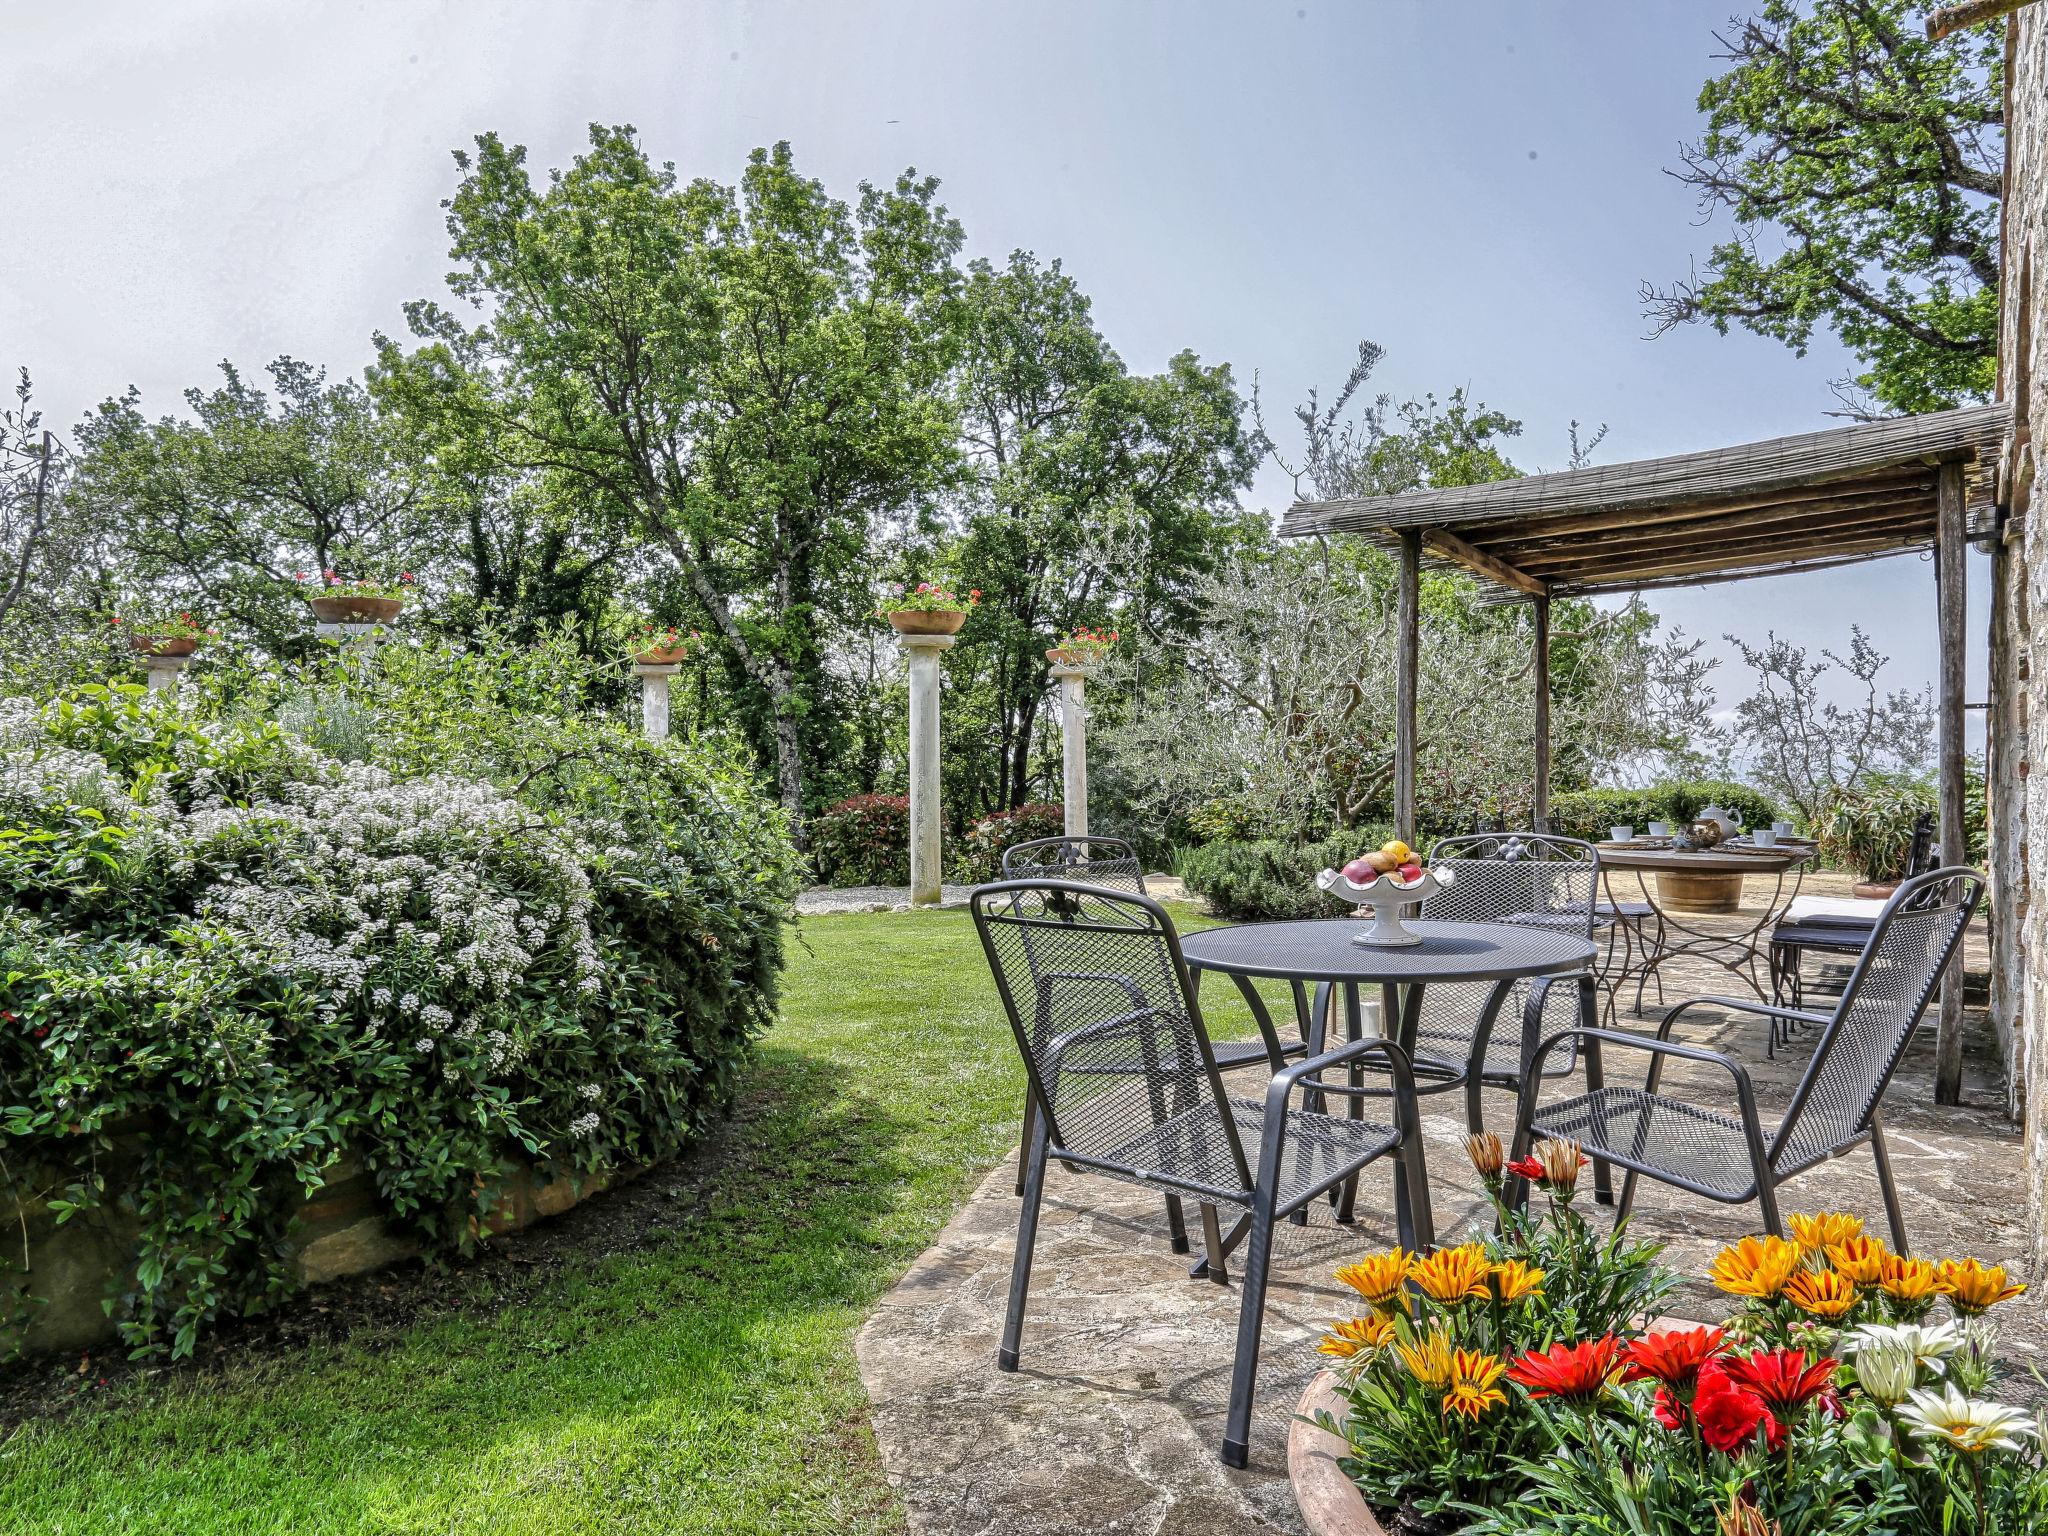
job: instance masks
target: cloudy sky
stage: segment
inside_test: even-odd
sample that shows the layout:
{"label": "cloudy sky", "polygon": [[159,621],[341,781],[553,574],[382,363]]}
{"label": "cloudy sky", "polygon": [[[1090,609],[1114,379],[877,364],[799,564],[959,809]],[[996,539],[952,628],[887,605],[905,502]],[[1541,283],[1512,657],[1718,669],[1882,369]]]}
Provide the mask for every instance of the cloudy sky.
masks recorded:
{"label": "cloudy sky", "polygon": [[[1830,345],[1801,359],[1772,341],[1700,331],[1645,341],[1637,285],[1682,275],[1709,242],[1686,191],[1663,173],[1698,122],[1693,104],[1732,0],[1651,5],[1600,0],[1359,0],[1341,4],[1110,0],[728,3],[579,0],[282,4],[202,0],[60,6],[0,0],[0,140],[10,147],[7,236],[0,244],[0,366],[29,365],[50,418],[62,424],[131,383],[164,412],[226,357],[251,370],[280,352],[355,373],[377,328],[400,331],[403,300],[438,293],[447,264],[439,203],[455,185],[450,151],[486,129],[527,146],[537,167],[564,163],[595,121],[631,124],[685,175],[732,179],[752,146],[789,139],[803,168],[842,195],[910,166],[938,176],[976,255],[1025,247],[1064,260],[1094,298],[1099,323],[1132,369],[1152,371],[1183,346],[1231,364],[1278,406],[1341,379],[1362,336],[1389,348],[1378,383],[1403,394],[1466,387],[1527,423],[1514,457],[1528,469],[1561,467],[1569,421],[1609,425],[1605,461],[1669,453],[1824,427],[1846,359]],[[1659,613],[1695,634],[1782,632],[1812,646],[1845,645],[1852,620],[1873,630],[1903,684],[1933,677],[1932,567],[1909,556],[1843,571],[1655,595]],[[1289,486],[1269,470],[1253,494],[1277,512]],[[1981,571],[1971,629],[1982,630]]]}

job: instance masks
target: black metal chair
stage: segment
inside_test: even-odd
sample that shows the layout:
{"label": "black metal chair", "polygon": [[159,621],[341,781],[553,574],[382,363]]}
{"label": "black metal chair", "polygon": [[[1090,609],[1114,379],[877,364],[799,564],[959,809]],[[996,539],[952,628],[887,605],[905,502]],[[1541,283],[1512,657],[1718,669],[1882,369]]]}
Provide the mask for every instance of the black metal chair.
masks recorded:
{"label": "black metal chair", "polygon": [[[1805,956],[1809,953],[1855,956],[1861,953],[1878,919],[1874,913],[1866,915],[1787,916],[1773,927],[1769,943],[1769,969],[1774,1001],[1797,1010],[1806,1008]],[[1925,873],[1939,865],[1939,851],[1934,842],[1934,814],[1924,811],[1915,821],[1908,852],[1906,879]],[[1774,1029],[1772,1045],[1786,1038],[1789,1032]]]}
{"label": "black metal chair", "polygon": [[[1505,988],[1439,985],[1426,989],[1414,1038],[1415,1066],[1424,1094],[1464,1085],[1469,1131],[1483,1131],[1482,1085],[1520,1092],[1526,1051],[1541,1034],[1541,1019],[1562,1012],[1589,1027],[1598,1021],[1595,972],[1516,981]],[[1535,926],[1593,939],[1597,923],[1598,851],[1586,841],[1547,834],[1519,832],[1460,836],[1439,841],[1429,855],[1429,868],[1451,880],[1421,904],[1422,919]],[[1496,1033],[1495,1023],[1503,1011],[1524,1027]],[[1559,1076],[1573,1069],[1575,1052],[1556,1068]]]}
{"label": "black metal chair", "polygon": [[[1000,865],[1002,880],[1029,879],[1072,881],[1143,895],[1148,894],[1139,860],[1132,845],[1119,838],[1091,836],[1037,838],[1005,849]],[[1298,1038],[1291,1041],[1271,1037],[1265,1017],[1257,1017],[1262,1029],[1261,1039],[1214,1042],[1219,1067],[1227,1071],[1257,1065],[1278,1066],[1282,1060],[1307,1054],[1310,1031],[1308,996],[1301,983],[1293,983]],[[1023,1118],[1017,1194],[1024,1193],[1023,1163],[1032,1138],[1033,1103],[1027,1095]],[[1186,1252],[1186,1240],[1175,1227],[1174,1251]],[[1055,974],[1042,975],[1041,983],[1060,980]]]}
{"label": "black metal chair", "polygon": [[[1931,871],[1901,885],[1880,916],[1831,1015],[1815,1014],[1731,998],[1705,997],[1679,1004],[1665,1016],[1656,1036],[1583,1028],[1555,1032],[1539,1044],[1523,1089],[1513,1146],[1518,1158],[1538,1136],[1575,1140],[1589,1155],[1627,1168],[1616,1220],[1627,1217],[1640,1175],[1725,1203],[1758,1202],[1766,1231],[1782,1235],[1777,1189],[1792,1177],[1867,1140],[1871,1145],[1896,1251],[1907,1252],[1907,1235],[1879,1119],[1879,1103],[1905,1049],[1984,894],[1984,877],[1964,867]],[[1747,1070],[1724,1054],[1670,1041],[1673,1025],[1688,1009],[1703,1005],[1791,1020],[1822,1029],[1812,1059],[1780,1122],[1766,1134]],[[1643,1088],[1604,1086],[1555,1104],[1538,1104],[1542,1065],[1549,1052],[1577,1037],[1592,1064],[1607,1046],[1647,1052],[1651,1058]],[[1737,1115],[1658,1093],[1663,1063],[1672,1057],[1718,1066],[1733,1079]]]}
{"label": "black metal chair", "polygon": [[[1276,1071],[1259,1097],[1234,1098],[1227,1093],[1172,922],[1156,901],[1077,882],[1029,880],[984,885],[970,898],[974,920],[1029,1077],[1035,1118],[999,1365],[1015,1371],[1047,1162],[1162,1190],[1175,1213],[1184,1198],[1199,1202],[1209,1279],[1227,1284],[1227,1255],[1247,1231],[1239,1328],[1222,1454],[1228,1465],[1244,1467],[1274,1222],[1312,1202],[1387,1153],[1397,1153],[1399,1239],[1406,1246],[1423,1250],[1434,1243],[1419,1121],[1407,1057],[1389,1040],[1364,1039]],[[1393,1125],[1309,1112],[1291,1102],[1306,1080],[1374,1054],[1384,1058],[1392,1080]],[[1338,1083],[1322,1083],[1323,1095],[1364,1093]],[[1243,1213],[1226,1236],[1219,1207]],[[1067,979],[1047,993],[1042,980],[1053,974]]]}

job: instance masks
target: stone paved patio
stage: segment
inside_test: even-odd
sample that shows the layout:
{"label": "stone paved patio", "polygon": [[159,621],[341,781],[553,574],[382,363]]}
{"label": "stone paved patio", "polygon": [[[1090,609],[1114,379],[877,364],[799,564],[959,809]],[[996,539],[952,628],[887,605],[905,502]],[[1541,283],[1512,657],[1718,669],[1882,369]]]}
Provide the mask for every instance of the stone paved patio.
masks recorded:
{"label": "stone paved patio", "polygon": [[[1364,1175],[1356,1227],[1337,1227],[1323,1207],[1306,1228],[1282,1227],[1274,1264],[1250,1469],[1227,1471],[1216,1457],[1228,1384],[1238,1291],[1187,1279],[1186,1260],[1169,1252],[1158,1199],[1109,1181],[1052,1171],[1017,1374],[994,1366],[1017,1215],[1012,1162],[997,1169],[865,1324],[856,1345],[885,1467],[907,1502],[912,1529],[932,1536],[1218,1532],[1301,1531],[1283,1468],[1287,1416],[1316,1363],[1311,1344],[1328,1319],[1351,1312],[1330,1271],[1361,1253],[1393,1242],[1390,1173],[1378,1163]],[[1931,1102],[1932,1019],[1923,1027],[1887,1098],[1889,1137],[1916,1252],[1965,1252],[2017,1266],[2028,1245],[2018,1137],[2007,1120],[1996,1044],[1982,1014],[1972,1015],[1963,1107],[1937,1110]],[[1721,1244],[1755,1229],[1755,1209],[1711,1205],[1644,1181],[1633,1229],[1667,1242],[1676,1268],[1698,1274]],[[1438,1236],[1452,1241],[1484,1216],[1483,1200],[1463,1156],[1460,1096],[1424,1101],[1429,1164]],[[1811,1043],[1767,1059],[1757,1021],[1702,1011],[1680,1026],[1685,1039],[1736,1055],[1754,1072],[1766,1120],[1787,1101]],[[1803,1176],[1790,1192],[1789,1209],[1846,1208],[1866,1215],[1882,1233],[1881,1206],[1868,1154],[1859,1151]],[[2048,1344],[2048,1323],[2032,1294],[2005,1309],[2009,1343],[2022,1360]],[[1720,972],[1671,973],[1670,998],[1728,989]],[[1695,1283],[1673,1309],[1703,1318],[1718,1314],[1713,1292]],[[1725,1094],[1725,1076],[1669,1072],[1666,1084]],[[1489,1094],[1493,1125],[1508,1130],[1510,1099]],[[1980,935],[1971,964],[1984,964]]]}

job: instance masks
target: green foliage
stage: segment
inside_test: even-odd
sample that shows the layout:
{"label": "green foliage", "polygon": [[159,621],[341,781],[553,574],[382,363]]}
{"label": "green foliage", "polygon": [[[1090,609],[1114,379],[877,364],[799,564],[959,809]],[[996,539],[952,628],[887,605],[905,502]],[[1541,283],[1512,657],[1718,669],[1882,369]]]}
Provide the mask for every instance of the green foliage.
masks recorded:
{"label": "green foliage", "polygon": [[[1938,815],[1939,803],[1936,785],[1925,777],[1871,773],[1854,789],[1834,794],[1824,803],[1813,829],[1822,857],[1838,867],[1853,870],[1872,883],[1896,881],[1906,874],[1914,823],[1923,814]],[[1988,856],[1988,830],[1981,762],[1971,761],[1966,767],[1964,796],[1966,852],[1961,861],[1982,867]]]}
{"label": "green foliage", "polygon": [[[413,658],[394,647],[391,671],[353,659],[268,688],[313,703],[310,735],[343,710],[370,721],[368,758],[345,762],[268,719],[222,717],[202,699],[183,710],[132,689],[89,689],[42,709],[17,699],[0,706],[0,1024],[0,1135],[8,1167],[56,1188],[61,1218],[118,1200],[141,1221],[139,1260],[109,1302],[130,1345],[185,1355],[218,1319],[267,1307],[291,1288],[290,1213],[346,1149],[362,1160],[388,1212],[438,1251],[475,1243],[498,1177],[516,1160],[579,1171],[637,1166],[671,1154],[731,1091],[740,1065],[773,1016],[793,862],[784,824],[727,757],[680,741],[657,745],[586,714],[492,732],[486,659]],[[546,734],[555,750],[540,772],[521,767],[525,731]],[[433,760],[434,742],[467,741],[472,775]]]}
{"label": "green foliage", "polygon": [[1320,842],[1303,844],[1270,839],[1247,842],[1219,840],[1182,852],[1176,870],[1190,890],[1199,893],[1217,915],[1237,921],[1341,916],[1352,908],[1317,889],[1314,877],[1324,869],[1336,868],[1392,839],[1392,827],[1381,824],[1352,828]]}
{"label": "green foliage", "polygon": [[1064,808],[1059,804],[1032,802],[1010,811],[995,811],[968,824],[951,845],[956,860],[951,876],[962,883],[977,884],[999,879],[1003,851],[1021,842],[1062,835],[1065,827]]}
{"label": "green foliage", "polygon": [[1680,178],[1698,190],[1702,216],[1726,212],[1736,228],[1707,258],[1705,275],[1643,296],[1661,331],[1691,321],[1740,326],[1804,351],[1816,327],[1832,330],[1863,364],[1850,386],[1883,413],[1929,411],[1988,397],[1993,385],[1997,331],[2004,71],[2003,21],[1958,30],[1939,42],[1927,39],[1922,0],[1768,0],[1726,36],[1729,72],[1706,83],[1698,97],[1707,132],[1684,152]]}
{"label": "green foliage", "polygon": [[1729,780],[1671,780],[1642,789],[1598,788],[1562,792],[1552,796],[1549,822],[1554,833],[1596,841],[1606,840],[1611,826],[1627,824],[1641,836],[1652,821],[1666,821],[1676,826],[1695,820],[1708,805],[1718,805],[1744,828],[1767,827],[1780,818],[1778,804],[1753,787]]}
{"label": "green foliage", "polygon": [[810,852],[819,880],[826,885],[849,886],[867,885],[906,886],[909,881],[909,804],[907,795],[872,794],[851,797],[833,804],[812,818],[810,825]]}

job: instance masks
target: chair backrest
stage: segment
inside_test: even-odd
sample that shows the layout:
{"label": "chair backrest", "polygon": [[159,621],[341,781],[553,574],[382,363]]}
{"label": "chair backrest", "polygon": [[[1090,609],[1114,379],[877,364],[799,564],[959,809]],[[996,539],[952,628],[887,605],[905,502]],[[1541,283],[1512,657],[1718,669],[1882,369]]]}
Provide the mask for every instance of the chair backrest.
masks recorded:
{"label": "chair backrest", "polygon": [[1865,1130],[1911,1037],[1985,892],[1985,877],[1967,868],[1947,867],[1904,881],[1879,915],[1770,1149],[1772,1161],[1804,1164],[1841,1146]]}
{"label": "chair backrest", "polygon": [[1929,872],[1936,867],[1939,850],[1935,843],[1935,815],[1931,812],[1923,811],[1915,819],[1909,847],[1905,873],[1907,879]]}
{"label": "chair backrest", "polygon": [[1146,891],[1140,863],[1132,845],[1119,838],[1090,836],[1062,836],[1017,843],[1003,852],[1001,864],[1001,879],[1044,879],[1077,881],[1145,895]]}
{"label": "chair backrest", "polygon": [[1452,880],[1422,902],[1421,917],[1432,920],[1526,924],[1592,935],[1599,864],[1597,850],[1586,841],[1547,834],[1516,832],[1453,837],[1438,842],[1428,856],[1431,870],[1452,872]]}
{"label": "chair backrest", "polygon": [[1170,918],[1154,900],[1078,881],[1020,880],[980,886],[970,898],[972,914],[1053,1146],[1104,1171],[1211,1187],[1250,1188],[1250,1173]]}

